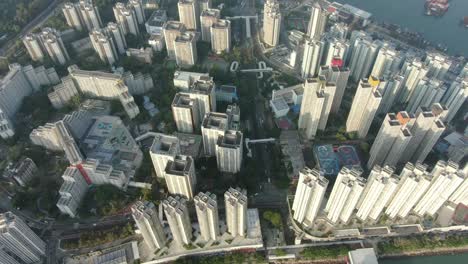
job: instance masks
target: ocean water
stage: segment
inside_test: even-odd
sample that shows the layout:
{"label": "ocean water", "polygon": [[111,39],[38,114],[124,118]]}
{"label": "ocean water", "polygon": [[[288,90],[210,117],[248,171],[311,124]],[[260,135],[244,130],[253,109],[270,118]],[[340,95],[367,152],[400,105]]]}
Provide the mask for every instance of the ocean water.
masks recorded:
{"label": "ocean water", "polygon": [[347,3],[372,13],[375,20],[382,22],[392,23],[397,24],[404,28],[408,28],[412,31],[420,32],[428,40],[436,44],[440,43],[448,47],[448,53],[454,55],[463,55],[468,58],[468,29],[460,25],[460,21],[464,16],[468,16],[468,0],[450,0],[450,7],[443,17],[434,17],[424,15],[425,9],[424,4],[426,0],[335,0],[341,3]]}

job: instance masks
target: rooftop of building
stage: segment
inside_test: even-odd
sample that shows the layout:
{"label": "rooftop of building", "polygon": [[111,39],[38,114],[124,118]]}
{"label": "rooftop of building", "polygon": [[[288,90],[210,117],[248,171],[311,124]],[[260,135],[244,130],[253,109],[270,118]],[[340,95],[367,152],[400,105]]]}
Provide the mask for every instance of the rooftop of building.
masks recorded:
{"label": "rooftop of building", "polygon": [[175,160],[169,160],[165,169],[166,174],[175,175],[185,176],[186,175],[190,172],[193,165],[193,158],[189,156],[181,155],[176,155],[174,159]]}
{"label": "rooftop of building", "polygon": [[164,29],[167,30],[174,30],[181,31],[185,30],[185,28],[184,24],[178,21],[174,21],[170,20],[172,21],[167,21],[163,26]]}
{"label": "rooftop of building", "polygon": [[196,41],[197,37],[195,36],[197,36],[195,32],[189,32],[187,31],[180,34],[180,35],[176,37],[175,42],[182,43],[190,42],[195,41]]}
{"label": "rooftop of building", "polygon": [[222,19],[218,19],[217,21],[212,24],[213,29],[214,28],[218,28],[221,29],[228,28],[230,26],[231,22],[228,20]]}
{"label": "rooftop of building", "polygon": [[171,156],[176,154],[178,150],[179,140],[176,136],[173,136],[161,134],[157,134],[154,138],[153,143],[150,149],[150,152],[156,154],[167,154],[171,155]]}
{"label": "rooftop of building", "polygon": [[353,250],[348,253],[351,263],[356,264],[378,264],[376,255],[373,248],[361,248],[363,249],[359,249]]}
{"label": "rooftop of building", "polygon": [[140,152],[139,146],[136,143],[132,136],[119,117],[113,116],[101,116],[94,120],[83,137],[80,141],[80,147],[88,158],[96,159],[105,164],[117,165],[121,163],[134,162]]}
{"label": "rooftop of building", "polygon": [[159,9],[155,11],[146,22],[146,25],[153,27],[163,27],[167,20],[166,10]]}
{"label": "rooftop of building", "polygon": [[82,70],[76,65],[72,65],[68,67],[68,71],[72,76],[83,77],[90,77],[110,80],[119,81],[121,80],[121,75],[119,74],[106,72],[98,71],[92,71]]}
{"label": "rooftop of building", "polygon": [[215,17],[219,18],[220,16],[220,10],[216,9],[206,9],[202,11],[200,16],[205,17],[203,16],[210,17]]}
{"label": "rooftop of building", "polygon": [[194,99],[190,98],[190,96],[185,94],[179,93],[177,93],[174,97],[172,104],[172,107],[185,108],[190,108],[194,107],[195,103]]}
{"label": "rooftop of building", "polygon": [[204,128],[211,129],[226,130],[227,128],[228,122],[228,118],[227,114],[223,113],[211,112],[206,114],[204,120],[203,119],[202,125]]}
{"label": "rooftop of building", "polygon": [[243,136],[241,132],[240,131],[230,130],[226,130],[223,136],[218,137],[217,145],[221,147],[228,148],[238,148],[242,146],[242,142]]}
{"label": "rooftop of building", "polygon": [[196,158],[200,155],[202,147],[202,137],[201,135],[176,132],[174,135],[179,139],[180,145],[180,153],[183,155],[190,156]]}
{"label": "rooftop of building", "polygon": [[279,97],[275,99],[270,100],[276,110],[279,111],[285,110],[290,108],[286,101],[284,97]]}

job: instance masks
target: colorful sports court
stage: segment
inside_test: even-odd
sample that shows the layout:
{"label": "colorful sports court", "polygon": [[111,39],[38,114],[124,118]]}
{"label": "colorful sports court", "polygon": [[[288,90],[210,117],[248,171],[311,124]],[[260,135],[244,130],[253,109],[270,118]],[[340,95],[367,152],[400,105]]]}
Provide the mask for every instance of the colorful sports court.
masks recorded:
{"label": "colorful sports court", "polygon": [[322,145],[318,145],[314,147],[314,155],[316,159],[320,169],[327,175],[337,175],[340,169],[345,166],[350,167],[361,166],[361,162],[354,146],[350,145],[339,145],[326,144]]}

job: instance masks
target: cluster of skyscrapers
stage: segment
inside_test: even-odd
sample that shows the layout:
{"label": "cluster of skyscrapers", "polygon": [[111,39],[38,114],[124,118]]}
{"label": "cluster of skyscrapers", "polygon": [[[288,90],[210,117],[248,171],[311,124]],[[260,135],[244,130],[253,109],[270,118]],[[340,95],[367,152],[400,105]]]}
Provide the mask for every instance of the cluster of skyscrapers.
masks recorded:
{"label": "cluster of skyscrapers", "polygon": [[[325,130],[330,113],[338,113],[349,78],[358,84],[346,122],[346,133],[355,133],[358,138],[365,139],[375,117],[380,114],[386,114],[397,106],[402,107],[409,116],[416,116],[437,104],[443,109],[443,113],[434,114],[439,121],[433,128],[438,131],[443,129],[443,123],[450,122],[467,98],[468,78],[462,73],[453,80],[447,74],[452,64],[450,57],[438,52],[425,52],[399,49],[392,42],[373,38],[370,34],[363,31],[353,31],[348,38],[348,30],[345,24],[336,23],[327,30],[328,11],[318,3],[314,3],[311,8],[311,15],[306,33],[302,37],[303,45],[298,44],[298,48],[304,47],[301,68],[301,75],[304,80],[304,91],[298,126],[304,137],[313,140],[318,130]],[[264,12],[264,42],[271,46],[276,46],[277,40],[272,43],[268,41],[274,26],[272,26],[273,10],[279,14],[279,4],[274,1],[266,1]],[[416,151],[421,157],[407,158],[399,162],[418,161],[427,155],[426,151]],[[396,161],[388,163],[393,166]]]}
{"label": "cluster of skyscrapers", "polygon": [[50,59],[55,63],[63,65],[67,63],[70,59],[69,55],[66,49],[62,40],[60,32],[54,29],[50,28],[43,28],[40,33],[32,33],[28,34],[23,38],[23,42],[32,60],[35,61],[43,62],[47,54]]}
{"label": "cluster of skyscrapers", "polygon": [[420,163],[407,163],[399,175],[394,174],[394,168],[389,166],[382,167],[377,165],[373,167],[366,180],[361,169],[343,167],[339,173],[324,207],[323,206],[325,193],[329,182],[319,170],[306,168],[301,171],[292,207],[293,218],[307,228],[312,228],[315,221],[319,216],[333,224],[340,223],[348,223],[353,217],[363,221],[375,222],[385,213],[390,219],[405,218],[411,213],[421,217],[426,215],[434,216],[444,204],[456,205],[468,202],[468,181],[467,168],[461,168],[454,162],[439,161],[430,172],[426,166]]}
{"label": "cluster of skyscrapers", "polygon": [[200,40],[211,43],[212,51],[218,54],[231,51],[231,21],[220,18],[220,10],[211,8],[211,1],[193,0],[182,0],[178,2],[179,21],[168,21],[163,24],[163,34],[168,55],[169,58],[174,59],[180,67],[192,67],[197,61],[197,49],[196,42]]}
{"label": "cluster of skyscrapers", "polygon": [[[142,235],[147,246],[152,250],[164,248],[169,241],[168,237],[164,231],[162,219],[159,218],[154,204],[141,201],[132,206],[132,211],[133,217]],[[172,240],[181,245],[187,245],[192,243],[194,232],[190,218],[190,214],[186,199],[180,196],[170,196],[162,202],[162,207],[164,211],[171,233]],[[193,198],[201,238],[206,242],[218,240],[221,235],[217,199],[216,195],[208,192],[205,193],[201,192]],[[233,237],[245,237],[247,234],[247,200],[246,191],[239,188],[231,188],[224,193],[226,224],[226,231]]]}

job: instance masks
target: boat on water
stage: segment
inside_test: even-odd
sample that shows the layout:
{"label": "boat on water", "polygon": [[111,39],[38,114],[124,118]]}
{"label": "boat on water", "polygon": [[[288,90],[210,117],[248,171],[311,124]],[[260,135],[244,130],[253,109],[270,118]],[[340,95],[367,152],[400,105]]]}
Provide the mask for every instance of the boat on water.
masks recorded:
{"label": "boat on water", "polygon": [[462,19],[461,24],[466,28],[468,28],[468,16],[466,16]]}
{"label": "boat on water", "polygon": [[426,0],[425,5],[426,11],[426,15],[433,16],[441,16],[445,14],[448,10],[450,5],[448,1],[449,0]]}

